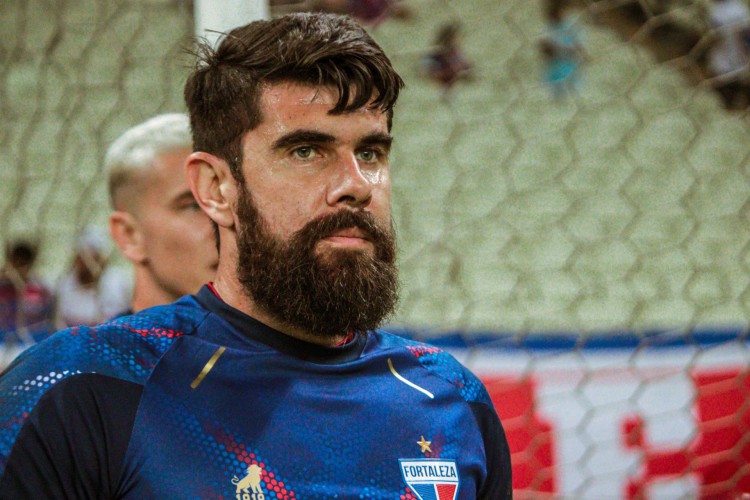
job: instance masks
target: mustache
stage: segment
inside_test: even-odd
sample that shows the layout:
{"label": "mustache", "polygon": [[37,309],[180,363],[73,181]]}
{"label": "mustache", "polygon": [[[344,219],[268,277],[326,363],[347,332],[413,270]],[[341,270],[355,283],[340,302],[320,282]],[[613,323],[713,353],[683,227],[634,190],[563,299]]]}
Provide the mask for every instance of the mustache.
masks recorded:
{"label": "mustache", "polygon": [[396,254],[395,233],[392,221],[386,226],[378,221],[371,213],[361,210],[343,209],[337,212],[320,217],[309,222],[293,236],[291,243],[293,247],[305,248],[308,252],[312,252],[316,244],[321,240],[328,237],[341,230],[356,228],[363,232],[365,237],[375,245],[375,258],[386,263],[395,262]]}
{"label": "mustache", "polygon": [[298,232],[298,236],[303,239],[309,241],[313,240],[316,241],[330,236],[339,231],[352,228],[356,228],[362,231],[371,241],[381,241],[390,237],[392,233],[392,229],[383,227],[376,220],[372,214],[368,212],[343,209],[337,212],[323,216],[308,223]]}

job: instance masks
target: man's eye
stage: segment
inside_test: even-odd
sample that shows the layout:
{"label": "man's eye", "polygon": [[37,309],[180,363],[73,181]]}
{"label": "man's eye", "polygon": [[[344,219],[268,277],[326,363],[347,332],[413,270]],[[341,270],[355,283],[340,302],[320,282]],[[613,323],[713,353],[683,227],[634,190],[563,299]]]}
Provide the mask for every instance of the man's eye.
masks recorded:
{"label": "man's eye", "polygon": [[378,159],[378,155],[376,151],[374,150],[363,150],[358,153],[359,158],[364,161],[367,162],[372,162],[377,160]]}
{"label": "man's eye", "polygon": [[315,155],[315,149],[310,146],[304,146],[296,148],[293,152],[293,155],[301,159],[312,159]]}
{"label": "man's eye", "polygon": [[180,211],[181,210],[188,211],[195,211],[200,210],[200,207],[197,202],[193,201],[194,202],[185,203],[179,206]]}

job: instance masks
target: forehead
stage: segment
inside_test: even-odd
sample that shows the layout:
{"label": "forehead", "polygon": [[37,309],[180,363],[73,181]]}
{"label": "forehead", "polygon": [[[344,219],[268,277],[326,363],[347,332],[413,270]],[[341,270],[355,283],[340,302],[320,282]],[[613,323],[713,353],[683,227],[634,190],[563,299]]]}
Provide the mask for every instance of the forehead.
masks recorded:
{"label": "forehead", "polygon": [[282,82],[263,86],[260,102],[261,124],[273,124],[277,126],[284,124],[295,125],[300,125],[319,122],[323,117],[330,117],[332,121],[352,122],[356,121],[376,123],[381,121],[384,126],[388,122],[386,113],[378,109],[371,109],[366,106],[356,110],[337,115],[332,115],[328,112],[335,107],[339,96],[337,89],[325,86],[321,87],[307,85],[291,82]]}
{"label": "forehead", "polygon": [[176,148],[158,154],[151,163],[151,165],[141,171],[141,190],[145,192],[157,192],[160,196],[165,194],[164,189],[171,191],[178,190],[188,186],[185,171],[185,162],[187,157],[192,151],[188,148]]}
{"label": "forehead", "polygon": [[152,163],[152,168],[151,170],[163,175],[170,175],[176,170],[184,170],[186,160],[192,151],[192,149],[187,147],[174,147],[161,152],[156,155]]}

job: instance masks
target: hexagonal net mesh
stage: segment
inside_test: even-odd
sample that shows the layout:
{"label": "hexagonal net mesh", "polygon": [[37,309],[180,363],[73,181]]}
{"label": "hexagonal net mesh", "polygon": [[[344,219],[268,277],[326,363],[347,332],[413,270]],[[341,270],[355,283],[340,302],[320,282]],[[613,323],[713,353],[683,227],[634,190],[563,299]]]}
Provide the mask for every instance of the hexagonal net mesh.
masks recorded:
{"label": "hexagonal net mesh", "polygon": [[[446,347],[483,378],[502,418],[512,447],[515,491],[519,498],[729,498],[750,490],[750,428],[747,322],[750,317],[748,196],[750,149],[745,69],[718,74],[713,52],[728,32],[712,9],[734,0],[574,0],[554,22],[542,0],[399,0],[405,15],[386,19],[370,28],[408,83],[396,110],[392,164],[395,219],[399,240],[403,298],[389,329]],[[122,131],[156,113],[183,110],[182,87],[190,62],[192,3],[178,0],[7,0],[0,4],[0,62],[0,146],[7,161],[0,171],[0,240],[30,237],[41,244],[37,272],[52,282],[68,267],[76,233],[87,224],[104,226],[108,209],[101,167],[104,150]],[[430,53],[440,27],[457,21],[460,45],[472,67],[455,80],[436,75]],[[276,13],[309,4],[291,1],[274,3]],[[744,20],[730,30],[741,38]]]}

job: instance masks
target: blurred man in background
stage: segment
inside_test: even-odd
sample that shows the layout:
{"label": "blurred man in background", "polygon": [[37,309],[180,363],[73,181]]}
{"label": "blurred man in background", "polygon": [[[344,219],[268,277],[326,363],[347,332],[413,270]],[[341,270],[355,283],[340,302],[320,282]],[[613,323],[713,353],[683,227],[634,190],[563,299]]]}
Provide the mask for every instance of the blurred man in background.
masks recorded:
{"label": "blurred man in background", "polygon": [[5,263],[0,272],[0,330],[3,334],[11,332],[20,334],[22,339],[24,334],[33,335],[38,332],[47,332],[51,329],[49,323],[52,318],[54,302],[54,296],[45,284],[34,276],[32,272],[38,252],[37,245],[29,241],[17,240],[7,246],[5,254]]}
{"label": "blurred man in background", "polygon": [[708,6],[708,24],[712,30],[713,42],[708,53],[708,70],[713,79],[713,84],[720,95],[727,109],[744,110],[750,103],[750,73],[747,68],[750,61],[750,10],[747,5],[739,0],[713,0]]}
{"label": "blurred man in background", "polygon": [[83,325],[92,326],[108,319],[129,307],[131,291],[129,281],[120,269],[110,265],[110,257],[112,249],[107,232],[100,227],[92,224],[84,227],[76,237],[72,262],[68,270],[61,276],[56,289],[56,322],[58,328]]}
{"label": "blurred man in background", "polygon": [[126,131],[110,147],[105,158],[105,167],[108,173],[110,199],[113,211],[109,218],[111,235],[122,253],[134,266],[134,277],[132,311],[136,312],[149,307],[172,302],[184,295],[194,293],[213,278],[219,260],[211,222],[197,205],[189,188],[184,171],[185,158],[193,151],[188,118],[185,114],[171,113],[156,116]]}
{"label": "blurred man in background", "polygon": [[441,26],[437,32],[433,48],[422,58],[421,67],[423,74],[437,83],[442,89],[442,99],[448,99],[451,90],[459,80],[471,80],[473,76],[473,63],[469,60],[461,46],[461,25],[454,20]]}

